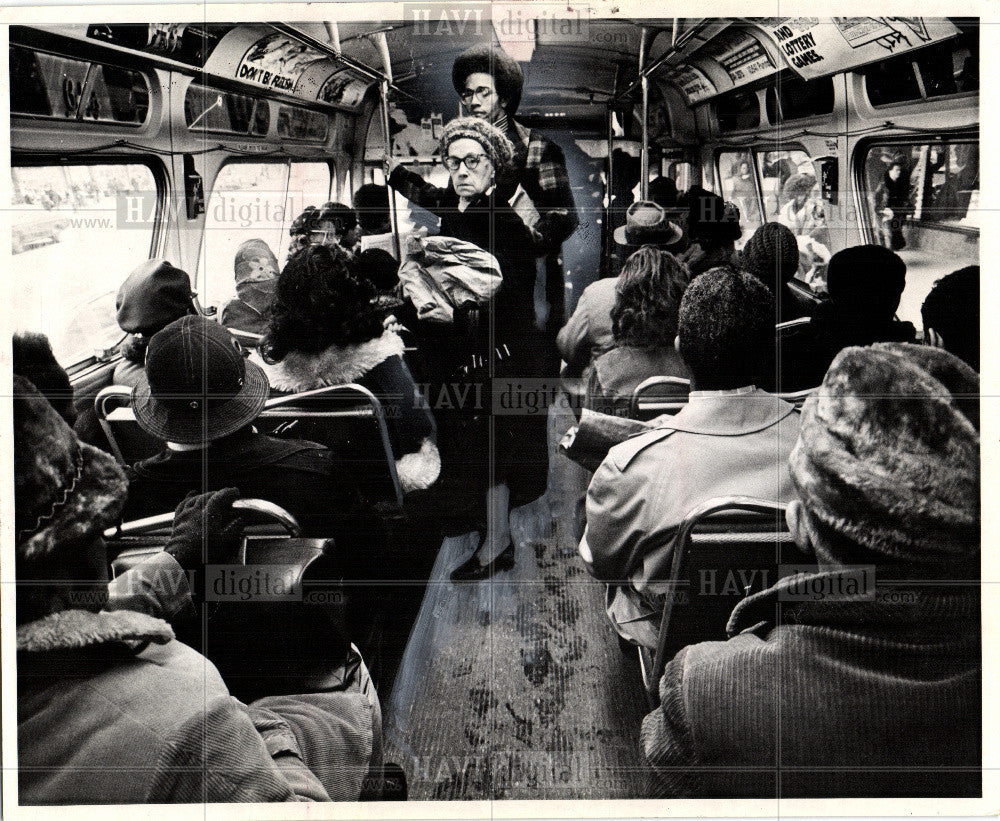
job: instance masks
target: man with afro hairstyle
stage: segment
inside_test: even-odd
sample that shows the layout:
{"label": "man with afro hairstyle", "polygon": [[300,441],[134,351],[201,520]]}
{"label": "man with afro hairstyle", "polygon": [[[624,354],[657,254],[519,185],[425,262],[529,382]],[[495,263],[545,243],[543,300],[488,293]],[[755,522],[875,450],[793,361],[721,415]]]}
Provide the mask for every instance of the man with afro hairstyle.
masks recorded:
{"label": "man with afro hairstyle", "polygon": [[653,429],[612,448],[594,476],[586,496],[587,527],[578,549],[589,572],[609,585],[608,614],[617,632],[627,640],[652,648],[656,646],[665,582],[668,577],[677,527],[688,512],[700,504],[717,496],[746,495],[778,502],[791,501],[794,492],[787,461],[799,433],[799,418],[793,406],[755,386],[769,363],[761,351],[773,350],[774,299],[767,287],[750,274],[719,267],[702,274],[688,286],[681,301],[676,344],[693,378],[688,405],[675,416],[664,415],[653,422]]}

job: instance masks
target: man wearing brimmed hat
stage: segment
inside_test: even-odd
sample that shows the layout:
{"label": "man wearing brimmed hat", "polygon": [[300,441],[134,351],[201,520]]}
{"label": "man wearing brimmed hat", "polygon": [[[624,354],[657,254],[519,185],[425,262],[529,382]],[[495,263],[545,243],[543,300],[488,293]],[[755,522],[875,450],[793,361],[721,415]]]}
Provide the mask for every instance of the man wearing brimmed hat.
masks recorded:
{"label": "man wearing brimmed hat", "polygon": [[644,718],[642,744],[666,794],[735,797],[969,797],[982,795],[980,627],[980,440],[970,412],[978,407],[979,376],[954,356],[934,348],[893,343],[846,349],[835,358],[819,390],[804,405],[800,437],[789,460],[797,495],[786,515],[796,543],[818,563],[817,571],[792,575],[738,603],[728,623],[729,640],[696,644],[683,649],[668,665],[660,683],[661,707]]}
{"label": "man wearing brimmed hat", "polygon": [[256,433],[251,427],[267,401],[269,386],[262,368],[243,357],[238,344],[226,328],[202,316],[189,316],[172,323],[150,339],[145,373],[133,391],[133,411],[140,428],[167,443],[162,453],[134,464],[129,473],[131,488],[125,512],[128,520],[170,511],[189,492],[237,486],[245,496],[270,500],[297,516],[308,535],[354,537],[356,522],[351,522],[359,506],[356,492],[331,451],[320,445],[302,440],[276,438]]}
{"label": "man wearing brimmed hat", "polygon": [[14,377],[14,418],[17,647],[18,802],[23,805],[182,803],[356,799],[369,765],[365,752],[374,760],[378,723],[362,692],[311,694],[296,706],[290,697],[247,706],[231,697],[216,668],[198,652],[176,640],[166,619],[192,607],[186,574],[207,562],[234,561],[242,525],[231,504],[239,495],[232,489],[190,498],[178,509],[166,550],[108,585],[103,530],[116,521],[128,490],[125,475],[109,455],[80,442],[29,381]]}
{"label": "man wearing brimmed hat", "polygon": [[[550,305],[549,325],[556,329],[564,320],[564,286],[560,254],[563,242],[577,229],[579,219],[562,149],[533,129],[526,129],[513,119],[520,102],[525,78],[521,66],[501,49],[490,44],[474,46],[461,54],[455,61],[452,72],[453,84],[468,114],[493,124],[510,140],[514,148],[514,157],[508,172],[497,178],[497,197],[509,202],[520,185],[538,218],[530,217],[536,255],[546,257],[546,297]],[[390,176],[389,185],[422,207],[427,194],[426,183],[418,176],[398,166]]]}

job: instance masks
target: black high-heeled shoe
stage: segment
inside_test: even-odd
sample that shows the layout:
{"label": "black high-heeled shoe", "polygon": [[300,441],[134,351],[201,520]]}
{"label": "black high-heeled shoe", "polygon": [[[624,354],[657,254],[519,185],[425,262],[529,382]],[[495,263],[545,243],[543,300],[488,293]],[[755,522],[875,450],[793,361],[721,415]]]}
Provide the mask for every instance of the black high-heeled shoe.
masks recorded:
{"label": "black high-heeled shoe", "polygon": [[510,570],[514,567],[515,553],[515,547],[512,539],[508,545],[494,560],[487,564],[480,564],[479,555],[487,537],[483,536],[473,555],[450,574],[451,581],[455,583],[477,581],[491,577],[497,572]]}

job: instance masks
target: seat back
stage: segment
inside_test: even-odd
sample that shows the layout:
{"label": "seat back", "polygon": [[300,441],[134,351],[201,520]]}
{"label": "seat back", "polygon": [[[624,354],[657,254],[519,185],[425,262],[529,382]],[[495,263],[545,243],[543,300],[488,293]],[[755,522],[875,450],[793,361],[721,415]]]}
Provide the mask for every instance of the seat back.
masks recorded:
{"label": "seat back", "polygon": [[270,435],[304,439],[322,444],[335,453],[367,502],[391,501],[401,506],[404,498],[397,473],[384,410],[378,398],[365,387],[355,384],[344,384],[270,399],[254,424],[259,431]]}
{"label": "seat back", "polygon": [[727,624],[732,611],[742,598],[770,587],[777,582],[781,565],[792,562],[805,563],[791,537],[785,519],[786,505],[748,497],[732,496],[709,500],[691,511],[681,523],[675,537],[669,578],[665,586],[664,605],[655,654],[642,647],[640,654],[644,683],[651,706],[657,706],[659,682],[669,659],[685,646],[703,641],[725,640]]}
{"label": "seat back", "polygon": [[629,417],[641,421],[648,421],[664,414],[676,414],[686,405],[692,384],[687,379],[671,376],[654,376],[643,381],[634,390],[630,401]]}
{"label": "seat back", "polygon": [[264,337],[260,334],[227,326],[227,329],[245,351],[252,351],[258,349]]}
{"label": "seat back", "polygon": [[156,455],[163,449],[163,442],[140,428],[131,409],[131,401],[132,389],[122,385],[109,385],[100,390],[95,398],[94,406],[97,418],[106,436],[115,458],[122,465],[128,467],[143,459]]}

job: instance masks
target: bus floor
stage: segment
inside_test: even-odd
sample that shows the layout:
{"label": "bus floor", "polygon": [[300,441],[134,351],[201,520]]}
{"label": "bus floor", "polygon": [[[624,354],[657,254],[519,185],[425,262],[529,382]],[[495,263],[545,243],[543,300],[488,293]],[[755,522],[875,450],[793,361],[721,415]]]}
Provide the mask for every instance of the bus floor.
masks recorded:
{"label": "bus floor", "polygon": [[638,734],[646,705],[635,657],[623,653],[604,613],[604,587],[587,574],[576,553],[578,500],[582,498],[589,475],[555,451],[554,443],[573,421],[568,407],[559,403],[550,410],[550,489],[540,500],[514,511],[515,568],[476,583],[453,585],[448,575],[474,548],[475,533],[443,540],[391,691],[383,696],[387,759],[401,764],[407,774],[410,798],[423,800],[582,799],[638,798],[649,794]]}

